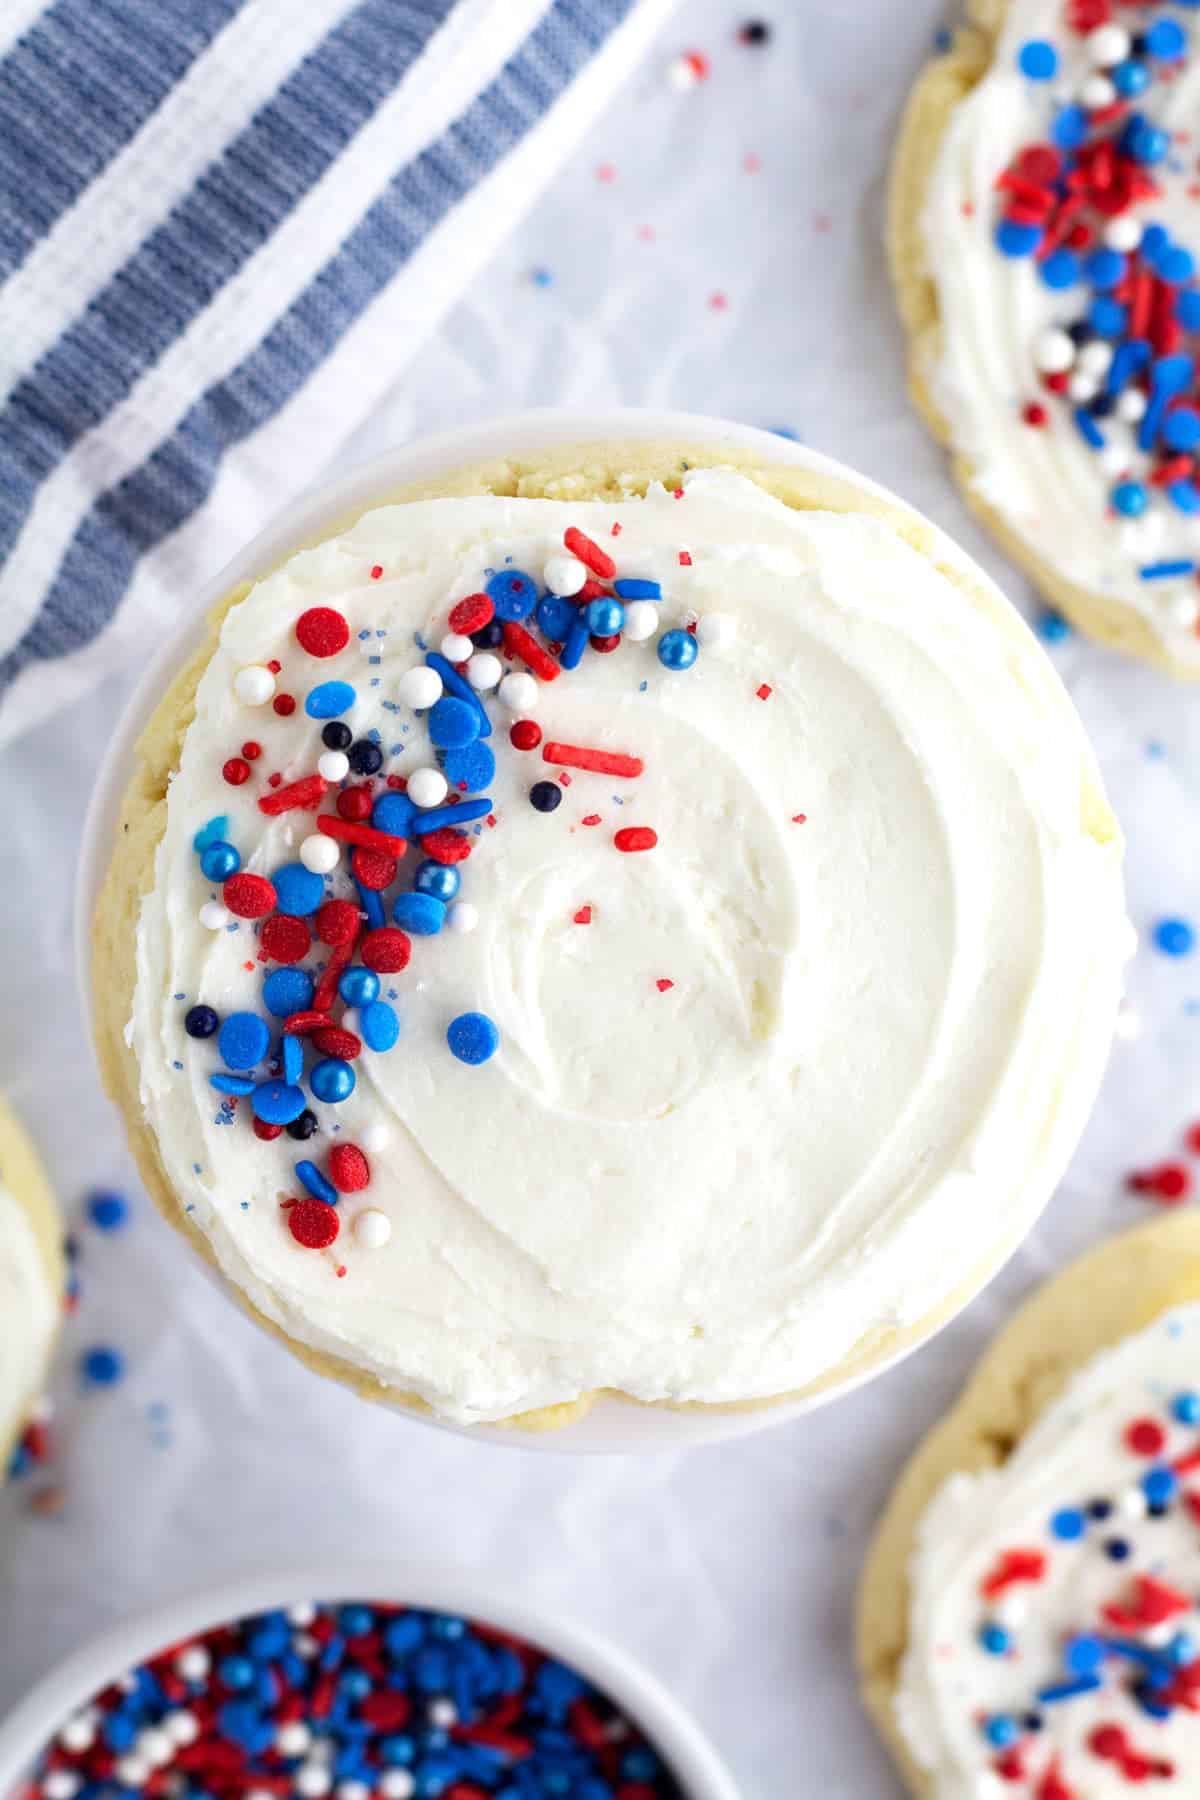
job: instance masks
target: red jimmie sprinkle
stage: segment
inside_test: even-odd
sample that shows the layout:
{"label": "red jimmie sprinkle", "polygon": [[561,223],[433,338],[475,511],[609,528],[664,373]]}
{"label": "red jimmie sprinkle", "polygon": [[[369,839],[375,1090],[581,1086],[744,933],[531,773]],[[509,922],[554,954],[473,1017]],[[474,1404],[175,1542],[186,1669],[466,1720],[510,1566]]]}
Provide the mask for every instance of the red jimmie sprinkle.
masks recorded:
{"label": "red jimmie sprinkle", "polygon": [[533,719],[523,719],[515,722],[510,729],[510,741],[515,748],[521,751],[528,751],[537,747],[542,740],[542,727]]}
{"label": "red jimmie sprinkle", "polygon": [[364,965],[378,973],[394,973],[402,971],[408,964],[411,954],[411,941],[405,932],[397,927],[382,927],[367,933],[362,942],[360,953]]}
{"label": "red jimmie sprinkle", "polygon": [[348,623],[342,614],[329,607],[315,607],[305,611],[296,622],[295,634],[303,649],[315,657],[326,658],[337,654],[348,645],[350,633]]}
{"label": "red jimmie sprinkle", "polygon": [[354,786],[340,791],[337,796],[336,805],[338,813],[343,819],[360,822],[369,817],[373,804],[372,792],[369,786]]}
{"label": "red jimmie sprinkle", "polygon": [[286,965],[295,964],[305,957],[311,947],[311,933],[304,919],[283,914],[274,914],[262,924],[259,938],[260,952],[269,959]]}
{"label": "red jimmie sprinkle", "polygon": [[657,846],[658,840],[656,832],[650,827],[625,827],[614,834],[614,845],[620,852],[627,853],[647,851]]}
{"label": "red jimmie sprinkle", "polygon": [[286,1034],[296,1036],[306,1036],[318,1029],[322,1029],[329,1023],[325,1013],[313,1009],[289,1015],[284,1022],[283,1030]]}
{"label": "red jimmie sprinkle", "polygon": [[359,1147],[351,1143],[338,1143],[329,1153],[329,1173],[335,1187],[342,1193],[356,1192],[366,1188],[370,1181],[370,1168],[367,1157]]}
{"label": "red jimmie sprinkle", "polygon": [[564,546],[597,575],[606,580],[611,579],[616,573],[616,563],[612,557],[576,527],[569,527],[564,534]]}
{"label": "red jimmie sprinkle", "polygon": [[316,912],[315,923],[318,937],[322,943],[331,946],[343,946],[354,941],[359,928],[359,915],[357,907],[346,899],[332,899],[323,903]]}
{"label": "red jimmie sprinkle", "polygon": [[541,679],[548,681],[556,679],[561,673],[561,666],[523,627],[513,621],[505,621],[503,628],[503,640],[506,653],[511,657],[524,661],[530,670]]}
{"label": "red jimmie sprinkle", "polygon": [[644,765],[641,758],[623,753],[611,752],[568,744],[553,740],[545,742],[542,751],[543,760],[550,764],[631,779],[637,778],[643,773]]}
{"label": "red jimmie sprinkle", "polygon": [[266,878],[260,875],[243,871],[229,877],[223,884],[222,895],[225,906],[237,917],[249,919],[262,918],[273,911],[277,903],[277,895],[273,884]]}
{"label": "red jimmie sprinkle", "polygon": [[312,1010],[327,1015],[334,1002],[341,973],[351,961],[353,955],[354,941],[332,947],[328,962],[313,993]]}
{"label": "red jimmie sprinkle", "polygon": [[330,838],[378,851],[397,859],[404,855],[408,847],[406,839],[338,816],[321,814],[316,821],[319,831]]}
{"label": "red jimmie sprinkle", "polygon": [[311,774],[280,788],[268,795],[260,797],[258,803],[260,810],[268,816],[279,816],[291,810],[314,807],[319,803],[329,784],[318,774]]}
{"label": "red jimmie sprinkle", "polygon": [[351,855],[351,866],[354,877],[363,887],[378,892],[388,887],[395,880],[398,864],[396,858],[381,851],[360,845],[354,848]]}
{"label": "red jimmie sprinkle", "polygon": [[450,827],[443,827],[425,835],[421,841],[421,850],[425,856],[443,864],[454,864],[469,859],[472,848],[469,838],[462,832]]}
{"label": "red jimmie sprinkle", "polygon": [[461,600],[450,610],[448,623],[453,632],[468,636],[486,627],[494,617],[494,603],[487,593],[475,593]]}
{"label": "red jimmie sprinkle", "polygon": [[248,763],[240,757],[234,757],[229,759],[223,764],[222,773],[224,780],[230,785],[239,786],[245,783],[249,778],[251,771]]}
{"label": "red jimmie sprinkle", "polygon": [[1045,1553],[1037,1549],[1020,1548],[1003,1552],[989,1573],[980,1584],[981,1592],[985,1598],[994,1598],[1014,1584],[1040,1581],[1046,1573],[1047,1561]]}
{"label": "red jimmie sprinkle", "polygon": [[331,1026],[326,1022],[313,1033],[313,1046],[326,1056],[352,1061],[361,1054],[362,1042],[356,1034],[342,1027]]}
{"label": "red jimmie sprinkle", "polygon": [[294,1239],[305,1248],[323,1250],[333,1244],[339,1235],[340,1221],[335,1208],[313,1198],[303,1198],[285,1203],[288,1226]]}

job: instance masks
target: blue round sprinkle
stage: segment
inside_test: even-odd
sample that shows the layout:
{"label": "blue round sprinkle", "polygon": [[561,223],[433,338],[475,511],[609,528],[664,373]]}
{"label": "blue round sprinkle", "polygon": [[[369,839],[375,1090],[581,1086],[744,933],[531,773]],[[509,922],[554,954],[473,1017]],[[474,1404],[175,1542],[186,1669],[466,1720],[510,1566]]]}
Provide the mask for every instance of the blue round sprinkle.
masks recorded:
{"label": "blue round sprinkle", "polygon": [[386,1001],[374,1000],[362,1008],[359,1017],[361,1035],[368,1048],[377,1053],[384,1053],[393,1048],[400,1035],[400,1024],[395,1009]]}
{"label": "blue round sprinkle", "polygon": [[204,1004],[199,1004],[190,1008],[185,1016],[184,1024],[187,1035],[199,1039],[208,1039],[218,1030],[219,1018],[214,1008]]}
{"label": "blue round sprinkle", "polygon": [[1099,335],[1107,337],[1120,337],[1124,331],[1127,317],[1127,307],[1107,295],[1100,295],[1094,301],[1089,311],[1088,322],[1093,330]]}
{"label": "blue round sprinkle", "polygon": [[337,1190],[314,1163],[310,1160],[305,1159],[296,1163],[295,1172],[299,1181],[313,1197],[331,1206],[336,1205],[338,1200]]}
{"label": "blue round sprinkle", "polygon": [[1105,247],[1097,250],[1087,259],[1086,272],[1094,288],[1098,290],[1109,290],[1118,286],[1124,277],[1126,269],[1126,258],[1117,250]]}
{"label": "blue round sprinkle", "polygon": [[1051,1535],[1062,1541],[1072,1541],[1082,1537],[1086,1528],[1085,1514],[1079,1508],[1067,1507],[1059,1510],[1051,1518],[1049,1524]]}
{"label": "blue round sprinkle", "polygon": [[605,637],[618,635],[623,629],[625,621],[625,609],[619,601],[607,598],[599,598],[587,603],[585,610],[585,616],[589,632],[596,636]]}
{"label": "blue round sprinkle", "polygon": [[1185,329],[1193,330],[1200,328],[1200,289],[1186,289],[1178,295],[1175,308],[1176,316]]}
{"label": "blue round sprinkle", "polygon": [[218,1048],[222,1059],[230,1069],[243,1070],[252,1068],[264,1058],[270,1045],[270,1031],[265,1021],[255,1013],[237,1012],[227,1016],[219,1031]]}
{"label": "blue round sprinkle", "polygon": [[1045,643],[1057,643],[1065,640],[1071,636],[1071,627],[1068,621],[1059,613],[1051,609],[1045,609],[1037,616],[1036,629],[1038,634]]}
{"label": "blue round sprinkle", "polygon": [[1126,481],[1116,485],[1111,492],[1112,505],[1117,512],[1128,517],[1138,517],[1145,512],[1149,502],[1149,491],[1143,483],[1136,481]]}
{"label": "blue round sprinkle", "polygon": [[285,1018],[294,1013],[307,1010],[311,1004],[314,988],[313,979],[304,971],[294,967],[284,967],[272,971],[266,978],[263,985],[263,999],[268,1011],[276,1018]]}
{"label": "blue round sprinkle", "polygon": [[520,570],[510,569],[495,573],[486,582],[485,589],[494,604],[496,616],[503,620],[516,621],[523,620],[532,611],[537,600],[537,587],[531,576]]}
{"label": "blue round sprinkle", "polygon": [[1172,957],[1181,957],[1191,953],[1195,946],[1196,937],[1195,930],[1190,922],[1182,918],[1164,918],[1155,925],[1153,935],[1154,944],[1163,953]]}
{"label": "blue round sprinkle", "polygon": [[1178,1486],[1178,1480],[1173,1470],[1165,1466],[1157,1466],[1147,1471],[1142,1480],[1141,1485],[1149,1503],[1153,1505],[1163,1504],[1171,1499]]}
{"label": "blue round sprinkle", "polygon": [[395,924],[415,935],[437,935],[441,930],[445,920],[445,904],[433,895],[419,892],[400,894],[396,899],[393,908],[393,919]]}
{"label": "blue round sprinkle", "polygon": [[1172,245],[1159,256],[1157,264],[1157,272],[1162,280],[1172,285],[1180,285],[1192,279],[1196,270],[1195,260],[1191,253],[1182,246]]}
{"label": "blue round sprinkle", "polygon": [[85,1382],[92,1386],[110,1386],[120,1382],[126,1369],[123,1355],[114,1347],[100,1345],[85,1351],[80,1360],[81,1373]]}
{"label": "blue round sprinkle", "polygon": [[496,771],[495,755],[487,744],[479,740],[462,747],[447,750],[444,759],[444,771],[451,784],[467,793],[481,793],[491,785]]}
{"label": "blue round sprinkle", "polygon": [[1200,413],[1191,407],[1182,406],[1169,413],[1163,426],[1163,436],[1166,443],[1172,449],[1183,452],[1191,451],[1200,441]]}
{"label": "blue round sprinkle", "polygon": [[450,696],[442,696],[428,714],[427,724],[431,741],[437,746],[447,749],[461,748],[473,742],[480,735],[480,723],[477,708],[470,702]]}
{"label": "blue round sprinkle", "polygon": [[215,883],[221,883],[231,875],[237,873],[241,866],[241,856],[232,844],[225,841],[217,841],[208,845],[201,853],[200,864],[202,872],[206,879]]}
{"label": "blue round sprinkle", "polygon": [[1061,108],[1053,121],[1052,138],[1060,148],[1073,149],[1080,147],[1086,140],[1090,127],[1087,112],[1079,105],[1069,104]]}
{"label": "blue round sprinkle", "polygon": [[339,1617],[340,1628],[349,1639],[367,1634],[372,1630],[374,1623],[374,1616],[370,1608],[361,1605],[349,1604],[342,1608]]}
{"label": "blue round sprinkle", "polygon": [[1104,1663],[1107,1653],[1105,1643],[1098,1637],[1088,1632],[1070,1638],[1065,1647],[1064,1658],[1067,1669],[1075,1674],[1084,1675],[1093,1673]]}
{"label": "blue round sprinkle", "polygon": [[1137,161],[1147,166],[1152,166],[1164,160],[1170,149],[1170,138],[1168,132],[1150,124],[1146,120],[1138,118],[1131,122],[1122,139],[1123,148]]}
{"label": "blue round sprinkle", "polygon": [[116,1190],[97,1190],[88,1195],[87,1202],[87,1211],[90,1222],[99,1230],[109,1232],[121,1229],[127,1221],[129,1214],[129,1205],[125,1196]]}
{"label": "blue round sprinkle", "polygon": [[431,895],[445,904],[457,897],[461,884],[461,877],[457,867],[443,864],[431,859],[421,863],[414,873],[414,887],[418,893]]}
{"label": "blue round sprinkle", "polygon": [[306,1101],[302,1088],[276,1079],[272,1079],[255,1086],[251,1100],[252,1109],[255,1115],[266,1123],[284,1125],[291,1123],[305,1111]]}
{"label": "blue round sprinkle", "polygon": [[1064,247],[1054,251],[1041,262],[1039,272],[1043,283],[1052,289],[1058,290],[1072,287],[1080,279],[1080,262],[1075,253]]}
{"label": "blue round sprinkle", "polygon": [[684,629],[672,629],[663,634],[657,645],[658,659],[665,668],[675,671],[682,671],[691,667],[697,659],[698,649],[695,637]]}
{"label": "blue round sprinkle", "polygon": [[1054,79],[1059,63],[1058,52],[1053,44],[1044,40],[1032,39],[1026,41],[1021,47],[1018,54],[1018,68],[1029,80],[1044,81]]}
{"label": "blue round sprinkle", "polygon": [[1145,64],[1135,59],[1129,59],[1109,71],[1109,75],[1119,95],[1124,98],[1130,98],[1145,91],[1150,82],[1150,73]]}
{"label": "blue round sprinkle", "polygon": [[401,837],[407,837],[417,808],[404,792],[388,791],[379,796],[372,809],[372,824],[375,829]]}
{"label": "blue round sprinkle", "polygon": [[576,616],[577,608],[571,599],[548,594],[539,603],[537,609],[537,623],[544,634],[550,641],[559,642],[565,639],[568,631]]}
{"label": "blue round sprinkle", "polygon": [[1168,231],[1161,223],[1155,222],[1145,228],[1141,239],[1140,248],[1144,257],[1155,262],[1169,247],[1171,241]]}
{"label": "blue round sprinkle", "polygon": [[1011,1633],[997,1622],[988,1621],[979,1630],[979,1641],[982,1648],[990,1655],[1004,1655],[1012,1645]]}
{"label": "blue round sprinkle", "polygon": [[1184,57],[1187,49],[1187,34],[1178,22],[1165,16],[1155,21],[1145,33],[1145,46],[1148,53],[1160,60],[1173,61]]}
{"label": "blue round sprinkle", "polygon": [[283,1079],[290,1084],[296,1084],[301,1080],[303,1072],[303,1046],[299,1037],[285,1032],[282,1038],[281,1050]]}
{"label": "blue round sprinkle", "polygon": [[230,820],[228,815],[217,815],[207,821],[193,836],[192,847],[198,854],[215,843],[226,839],[229,831]]}
{"label": "blue round sprinkle", "polygon": [[339,995],[348,1006],[361,1007],[368,1005],[378,997],[381,985],[377,974],[372,970],[357,965],[344,971],[339,980]]}
{"label": "blue round sprinkle", "polygon": [[357,697],[355,688],[349,683],[338,680],[328,680],[311,689],[305,701],[305,712],[312,718],[326,720],[336,718],[353,707]]}
{"label": "blue round sprinkle", "polygon": [[253,1663],[247,1656],[234,1654],[226,1657],[218,1664],[218,1673],[224,1685],[235,1690],[248,1688],[255,1680],[255,1671]]}
{"label": "blue round sprinkle", "polygon": [[995,230],[995,240],[997,247],[1003,255],[1013,258],[1020,258],[1032,254],[1041,240],[1041,229],[1036,225],[1021,223],[1003,218]]}
{"label": "blue round sprinkle", "polygon": [[447,1043],[453,1055],[459,1060],[470,1065],[479,1065],[490,1059],[499,1046],[499,1033],[495,1024],[486,1014],[469,1012],[455,1018],[447,1029]]}
{"label": "blue round sprinkle", "polygon": [[1200,1393],[1193,1391],[1184,1391],[1175,1396],[1171,1403],[1171,1413],[1178,1422],[1189,1425],[1200,1424]]}
{"label": "blue round sprinkle", "polygon": [[1168,1647],[1168,1653],[1172,1661],[1177,1666],[1185,1667],[1195,1663],[1199,1649],[1196,1638],[1187,1632],[1179,1632],[1172,1639]]}
{"label": "blue round sprinkle", "polygon": [[997,1748],[1007,1748],[1015,1742],[1019,1734],[1019,1728],[1016,1720],[1011,1715],[997,1714],[986,1720],[983,1729],[984,1736],[990,1744]]}
{"label": "blue round sprinkle", "polygon": [[339,1058],[326,1058],[316,1064],[310,1072],[309,1083],[313,1095],[319,1100],[328,1104],[340,1103],[349,1097],[356,1085],[356,1076],[351,1063]]}
{"label": "blue round sprinkle", "polygon": [[306,868],[300,862],[282,866],[272,874],[271,880],[276,890],[278,911],[291,916],[303,917],[316,911],[324,899],[325,889],[322,876]]}

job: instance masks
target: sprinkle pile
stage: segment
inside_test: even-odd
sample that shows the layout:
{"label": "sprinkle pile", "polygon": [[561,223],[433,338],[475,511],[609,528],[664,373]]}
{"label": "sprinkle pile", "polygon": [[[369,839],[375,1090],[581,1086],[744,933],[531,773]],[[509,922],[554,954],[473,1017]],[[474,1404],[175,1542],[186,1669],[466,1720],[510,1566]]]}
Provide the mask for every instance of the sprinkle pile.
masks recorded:
{"label": "sprinkle pile", "polygon": [[[1051,409],[1065,408],[1074,432],[1097,458],[1108,482],[1109,516],[1124,527],[1157,511],[1167,521],[1200,515],[1200,390],[1190,339],[1200,328],[1200,285],[1194,253],[1154,217],[1171,177],[1185,179],[1188,198],[1200,192],[1184,165],[1186,132],[1173,137],[1150,116],[1155,95],[1177,80],[1194,53],[1190,33],[1173,12],[1118,0],[1071,0],[1064,8],[1063,40],[1031,39],[1018,48],[1018,68],[1033,93],[1046,93],[1046,137],[1025,146],[999,177],[994,242],[1002,257],[1033,260],[1042,284],[1063,297],[1063,319],[1041,334],[1031,349],[1042,393],[1024,403],[1024,422],[1038,430],[1050,423]],[[1180,553],[1141,562],[1139,573],[1147,583],[1194,575],[1199,565],[1184,533]],[[1185,591],[1174,608],[1183,626],[1194,625],[1198,607]]]}
{"label": "sprinkle pile", "polygon": [[17,1800],[124,1800],[138,1795],[191,1800],[426,1800],[555,1800],[681,1800],[678,1784],[631,1720],[576,1672],[522,1641],[461,1617],[352,1601],[341,1605],[302,1605],[249,1617],[167,1649],[102,1691],[62,1727]]}
{"label": "sprinkle pile", "polygon": [[1072,1584],[1095,1591],[1095,1558],[1112,1569],[1112,1581],[1100,1583],[1107,1597],[1061,1643],[1061,1672],[1030,1692],[1025,1709],[981,1715],[977,1728],[996,1753],[993,1766],[1000,1780],[1036,1800],[1084,1800],[1084,1793],[1067,1780],[1057,1757],[1048,1766],[1034,1755],[1050,1709],[1065,1706],[1084,1695],[1118,1695],[1145,1719],[1146,1732],[1136,1736],[1116,1720],[1102,1718],[1086,1738],[1089,1756],[1115,1765],[1126,1783],[1170,1782],[1177,1773],[1155,1728],[1178,1711],[1200,1712],[1200,1596],[1168,1582],[1153,1536],[1161,1521],[1181,1518],[1200,1531],[1200,1390],[1164,1395],[1157,1407],[1123,1421],[1120,1447],[1130,1467],[1130,1481],[1117,1492],[1071,1494],[1046,1518],[1042,1540],[1005,1547],[979,1582],[976,1654],[1020,1660],[1023,1652],[1022,1628],[1037,1605],[1037,1587],[1048,1578],[1055,1555],[1081,1556],[1085,1562]]}
{"label": "sprinkle pile", "polygon": [[[201,924],[215,932],[250,927],[263,973],[260,1008],[220,1012],[204,998],[181,995],[187,1036],[210,1043],[218,1063],[207,1076],[218,1097],[217,1123],[233,1124],[244,1100],[257,1139],[308,1141],[320,1128],[310,1100],[335,1108],[356,1091],[360,1056],[392,1052],[403,1030],[392,984],[414,956],[414,939],[472,931],[479,912],[463,894],[467,865],[485,830],[499,825],[491,793],[498,753],[539,754],[542,776],[528,784],[528,801],[536,813],[553,814],[572,779],[636,780],[645,766],[637,754],[544,738],[534,713],[544,685],[578,668],[583,659],[654,639],[662,668],[683,673],[696,664],[702,642],[718,649],[730,641],[732,622],[722,617],[660,632],[660,583],[620,574],[614,556],[573,525],[545,559],[542,581],[514,566],[483,572],[483,586],[449,604],[437,650],[417,639],[422,659],[400,674],[385,708],[412,714],[428,736],[429,760],[404,776],[384,774],[385,752],[377,730],[356,734],[347,720],[361,696],[338,662],[355,651],[347,618],[332,605],[310,606],[294,621],[295,663],[246,664],[232,679],[238,706],[319,723],[321,747],[312,767],[282,758],[289,774],[269,773],[254,797],[265,819],[310,817],[295,860],[258,873],[252,844],[236,843],[227,813],[200,822],[191,842],[209,897],[197,908]],[[387,1141],[382,1125],[358,1144],[339,1140],[326,1156],[299,1157],[283,1181],[282,1218],[298,1246],[328,1250],[341,1233],[340,1199],[370,1190],[371,1159]],[[447,1052],[465,1065],[482,1066],[500,1049],[500,1031],[487,1013],[471,1010],[446,1021]],[[244,788],[262,764],[263,743],[238,729],[239,745],[220,767],[225,783]],[[358,1246],[379,1250],[392,1235],[387,1214],[369,1205],[352,1220]],[[638,821],[613,832],[616,853],[647,853],[659,843],[653,826]],[[492,697],[511,720],[502,745],[487,703]],[[311,955],[325,960],[312,971],[302,966]]]}

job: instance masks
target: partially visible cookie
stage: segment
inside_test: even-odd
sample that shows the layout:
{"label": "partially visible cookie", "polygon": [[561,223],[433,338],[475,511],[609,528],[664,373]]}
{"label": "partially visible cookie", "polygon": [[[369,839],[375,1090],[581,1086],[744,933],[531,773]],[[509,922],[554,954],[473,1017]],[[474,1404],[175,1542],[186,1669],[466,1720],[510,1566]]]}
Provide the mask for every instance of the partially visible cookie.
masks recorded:
{"label": "partially visible cookie", "polygon": [[55,1200],[48,1179],[30,1139],[6,1103],[0,1099],[0,1480],[13,1446],[41,1389],[60,1316],[64,1274],[61,1232]]}
{"label": "partially visible cookie", "polygon": [[913,399],[932,430],[952,450],[954,471],[968,501],[1049,602],[1092,637],[1188,677],[1199,677],[1200,482],[1196,478],[1200,412],[1192,338],[1200,328],[1200,290],[1192,254],[1200,248],[1200,193],[1187,143],[1200,90],[1195,14],[1118,0],[967,0],[968,23],[922,75],[910,100],[893,164],[889,233],[893,277],[909,342]]}
{"label": "partially visible cookie", "polygon": [[916,1797],[1009,1796],[1014,1800],[1093,1800],[1152,1778],[1152,1792],[1200,1793],[1200,1270],[1200,1214],[1188,1211],[1163,1218],[1101,1246],[1041,1289],[990,1347],[957,1404],[909,1462],[882,1519],[863,1572],[858,1615],[858,1653],[867,1706]]}

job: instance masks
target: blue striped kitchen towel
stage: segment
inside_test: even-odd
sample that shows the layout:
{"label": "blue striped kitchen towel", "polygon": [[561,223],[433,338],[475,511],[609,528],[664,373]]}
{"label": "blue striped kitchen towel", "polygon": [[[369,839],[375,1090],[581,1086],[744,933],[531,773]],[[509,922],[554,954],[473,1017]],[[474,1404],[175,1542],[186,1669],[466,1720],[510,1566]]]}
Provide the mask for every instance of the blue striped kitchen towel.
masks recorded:
{"label": "blue striped kitchen towel", "polygon": [[139,647],[213,568],[213,541],[229,554],[293,492],[319,475],[380,388],[404,367],[644,51],[674,0],[4,0],[0,7],[0,738],[70,702]]}

